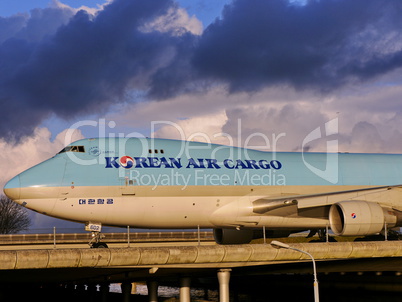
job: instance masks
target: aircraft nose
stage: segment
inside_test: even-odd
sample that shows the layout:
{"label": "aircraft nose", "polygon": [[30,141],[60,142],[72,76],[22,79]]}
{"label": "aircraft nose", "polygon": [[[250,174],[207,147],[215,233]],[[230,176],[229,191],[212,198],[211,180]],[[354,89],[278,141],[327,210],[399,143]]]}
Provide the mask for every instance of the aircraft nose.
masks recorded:
{"label": "aircraft nose", "polygon": [[8,181],[4,187],[4,192],[8,198],[13,199],[11,200],[16,200],[20,199],[20,195],[21,187],[20,179],[19,175],[15,176],[15,177]]}

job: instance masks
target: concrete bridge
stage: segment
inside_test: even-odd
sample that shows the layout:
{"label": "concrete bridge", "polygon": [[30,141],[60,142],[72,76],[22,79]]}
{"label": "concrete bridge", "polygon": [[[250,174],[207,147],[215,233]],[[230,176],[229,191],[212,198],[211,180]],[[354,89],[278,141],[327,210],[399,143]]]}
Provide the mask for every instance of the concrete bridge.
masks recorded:
{"label": "concrete bridge", "polygon": [[[147,282],[149,290],[149,301],[157,301],[157,284],[177,282],[180,289],[180,301],[190,301],[190,284],[197,284],[197,280],[218,279],[221,302],[229,302],[230,276],[240,276],[244,278],[255,276],[264,276],[283,273],[312,273],[311,259],[304,254],[291,250],[274,248],[268,244],[252,244],[248,245],[196,245],[92,249],[52,249],[26,250],[0,250],[0,283],[5,284],[22,283],[63,284],[72,283],[76,284],[83,283],[99,284],[122,283],[124,301],[130,301],[131,282],[140,281]],[[315,257],[318,273],[373,272],[394,272],[401,275],[402,269],[402,241],[388,241],[386,242],[303,243],[290,244],[295,248],[306,251]]]}

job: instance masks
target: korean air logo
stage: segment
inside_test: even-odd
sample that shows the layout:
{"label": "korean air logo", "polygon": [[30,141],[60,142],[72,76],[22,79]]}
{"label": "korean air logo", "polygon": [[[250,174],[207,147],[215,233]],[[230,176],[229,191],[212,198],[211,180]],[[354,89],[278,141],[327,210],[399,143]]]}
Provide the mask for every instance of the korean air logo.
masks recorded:
{"label": "korean air logo", "polygon": [[96,146],[92,147],[91,147],[89,151],[89,154],[93,156],[99,156],[101,152],[100,151],[98,147]]}
{"label": "korean air logo", "polygon": [[134,159],[132,157],[128,156],[124,156],[120,158],[120,166],[126,169],[132,168],[134,164]]}
{"label": "korean air logo", "polygon": [[354,219],[357,217],[356,213],[351,213],[351,218]]}

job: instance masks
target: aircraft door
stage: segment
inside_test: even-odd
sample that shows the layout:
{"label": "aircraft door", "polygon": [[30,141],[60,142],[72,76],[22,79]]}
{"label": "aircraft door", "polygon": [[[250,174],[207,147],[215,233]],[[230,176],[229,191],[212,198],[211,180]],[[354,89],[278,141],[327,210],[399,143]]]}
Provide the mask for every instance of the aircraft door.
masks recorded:
{"label": "aircraft door", "polygon": [[121,194],[122,196],[131,195],[131,196],[135,195],[136,183],[137,182],[130,177],[130,170],[126,170],[125,172],[124,170],[124,176],[122,175],[119,176],[120,188]]}

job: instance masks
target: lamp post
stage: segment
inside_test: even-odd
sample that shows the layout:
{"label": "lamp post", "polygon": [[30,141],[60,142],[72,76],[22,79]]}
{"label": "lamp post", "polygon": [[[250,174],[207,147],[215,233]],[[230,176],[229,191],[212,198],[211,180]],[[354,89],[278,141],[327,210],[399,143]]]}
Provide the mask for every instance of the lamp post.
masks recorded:
{"label": "lamp post", "polygon": [[317,277],[315,260],[311,254],[305,251],[292,247],[287,244],[277,241],[275,241],[275,240],[271,242],[271,246],[272,246],[275,248],[281,248],[294,250],[307,255],[311,258],[313,265],[314,284],[313,282],[314,289],[314,300],[315,302],[319,302],[319,295],[318,282]]}

